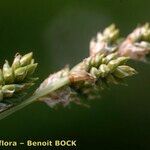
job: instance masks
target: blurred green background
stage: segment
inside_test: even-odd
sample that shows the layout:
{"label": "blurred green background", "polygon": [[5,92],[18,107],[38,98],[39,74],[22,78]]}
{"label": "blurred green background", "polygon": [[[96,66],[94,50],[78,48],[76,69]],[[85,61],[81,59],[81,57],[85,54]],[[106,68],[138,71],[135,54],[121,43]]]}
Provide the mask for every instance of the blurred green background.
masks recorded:
{"label": "blurred green background", "polygon": [[[36,59],[39,63],[39,67],[37,74],[40,78],[39,83],[51,73],[60,69],[66,64],[74,65],[87,55],[88,57],[88,48],[91,37],[95,36],[96,32],[112,23],[116,23],[121,30],[123,35],[127,34],[135,28],[137,24],[150,21],[150,0],[63,0],[0,0],[0,67],[4,62],[5,58],[11,61],[14,54],[19,51],[24,54],[28,52],[33,51]],[[140,72],[137,76],[127,81],[130,86],[115,86],[110,89],[104,91],[101,99],[93,101],[90,109],[74,105],[69,108],[60,108],[54,111],[44,104],[38,103],[27,107],[21,110],[5,119],[0,121],[0,137],[9,140],[17,139],[20,141],[27,139],[49,139],[53,140],[58,139],[76,139],[78,144],[78,149],[119,150],[126,150],[130,149],[141,150],[150,149],[150,65],[138,62],[131,64]]]}

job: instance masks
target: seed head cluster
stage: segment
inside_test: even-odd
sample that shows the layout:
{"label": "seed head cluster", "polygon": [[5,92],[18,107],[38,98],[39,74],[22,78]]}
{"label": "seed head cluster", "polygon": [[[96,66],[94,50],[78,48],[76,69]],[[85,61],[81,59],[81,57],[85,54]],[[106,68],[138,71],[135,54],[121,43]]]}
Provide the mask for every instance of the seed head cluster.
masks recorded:
{"label": "seed head cluster", "polygon": [[37,66],[37,63],[34,63],[33,54],[32,52],[22,56],[17,53],[15,56],[15,57],[11,66],[10,65],[8,61],[6,60],[4,64],[2,69],[0,69],[0,100],[2,101],[6,98],[8,98],[13,97],[16,93],[25,91],[27,89],[32,86],[37,78],[32,78],[32,76]]}

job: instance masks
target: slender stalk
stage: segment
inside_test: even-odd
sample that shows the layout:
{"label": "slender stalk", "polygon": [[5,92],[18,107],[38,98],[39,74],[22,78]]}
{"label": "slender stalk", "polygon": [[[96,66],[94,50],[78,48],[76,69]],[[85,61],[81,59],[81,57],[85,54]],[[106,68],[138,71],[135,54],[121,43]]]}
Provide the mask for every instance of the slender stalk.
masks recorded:
{"label": "slender stalk", "polygon": [[69,84],[70,81],[69,80],[68,76],[67,76],[63,78],[59,78],[61,79],[57,81],[52,84],[49,85],[43,89],[38,93],[37,93],[26,100],[20,104],[9,109],[1,113],[0,114],[0,120],[1,120],[10,115],[13,113],[14,113],[19,110],[29,105],[38,100],[38,98],[39,98],[47,94],[49,94],[49,93],[54,91],[68,84]]}

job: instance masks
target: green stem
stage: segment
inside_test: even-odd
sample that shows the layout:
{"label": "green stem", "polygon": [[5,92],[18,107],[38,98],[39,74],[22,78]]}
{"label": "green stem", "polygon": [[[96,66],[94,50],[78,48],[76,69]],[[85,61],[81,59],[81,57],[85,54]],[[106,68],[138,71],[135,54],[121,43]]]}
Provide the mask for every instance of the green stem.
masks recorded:
{"label": "green stem", "polygon": [[62,78],[54,83],[49,85],[43,89],[39,92],[29,98],[18,105],[15,106],[1,113],[0,114],[0,120],[1,120],[15,112],[25,107],[34,102],[39,98],[43,96],[48,94],[49,93],[54,91],[68,84],[70,83],[68,82],[70,82],[68,77],[63,77],[65,78]]}

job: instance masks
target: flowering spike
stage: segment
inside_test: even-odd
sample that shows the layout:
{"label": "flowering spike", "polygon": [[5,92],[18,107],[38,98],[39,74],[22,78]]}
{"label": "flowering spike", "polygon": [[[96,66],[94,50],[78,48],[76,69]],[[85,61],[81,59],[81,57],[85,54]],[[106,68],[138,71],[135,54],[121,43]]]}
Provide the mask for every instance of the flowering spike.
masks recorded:
{"label": "flowering spike", "polygon": [[33,53],[32,52],[27,54],[23,56],[22,56],[19,54],[18,53],[16,54],[12,64],[10,68],[10,66],[8,62],[9,61],[5,61],[5,64],[3,65],[3,69],[0,69],[0,99],[2,100],[6,98],[11,97],[17,92],[19,91],[23,91],[27,89],[34,84],[34,80],[35,82],[37,78],[31,78],[31,77],[35,70],[37,66],[37,63],[34,63],[34,59],[31,57],[33,57]]}
{"label": "flowering spike", "polygon": [[[89,95],[91,95],[91,93],[95,93],[95,91],[97,88],[99,92],[103,87],[108,85],[108,83],[110,83],[117,84],[121,82],[120,80],[125,78],[126,77],[136,74],[136,71],[132,68],[126,65],[125,65],[127,61],[130,58],[126,57],[119,57],[115,54],[103,55],[105,54],[102,54],[98,53],[93,56],[91,56],[83,61],[83,62],[78,64],[76,67],[76,70],[74,67],[71,71],[72,74],[74,71],[74,70],[79,73],[82,69],[83,72],[83,68],[89,68],[84,70],[92,76],[93,76],[93,82],[88,82],[89,84],[87,88],[87,84],[82,84],[82,85],[77,82],[76,83],[72,83],[75,90],[79,90],[83,95],[89,98]],[[118,70],[121,70],[123,73],[123,75],[118,73]],[[100,57],[102,61],[97,61]],[[83,81],[87,83],[86,79],[85,81],[84,79]],[[85,67],[82,66],[87,66]],[[83,67],[80,67],[81,66]],[[91,99],[91,96],[90,97]]]}
{"label": "flowering spike", "polygon": [[[89,99],[98,98],[100,94],[99,93],[103,88],[107,87],[110,83],[117,84],[118,84],[126,77],[134,75],[136,72],[134,69],[126,65],[125,65],[128,58],[126,57],[119,57],[115,54],[109,54],[109,55],[97,53],[93,56],[91,56],[85,59],[80,63],[70,70],[65,68],[66,69],[61,70],[58,72],[49,76],[40,86],[36,91],[35,94],[39,92],[46,87],[54,82],[56,82],[63,77],[68,77],[69,75],[69,84],[59,89],[54,92],[47,94],[38,99],[40,100],[38,101],[43,101],[51,107],[52,107],[58,104],[62,104],[65,106],[69,104],[70,102],[74,102],[76,103],[79,99],[80,96],[84,96]],[[120,70],[123,72],[118,72],[118,70]],[[71,94],[73,93],[72,90],[76,94]]]}
{"label": "flowering spike", "polygon": [[90,45],[90,54],[91,56],[97,54],[95,53],[99,53],[104,54],[102,53],[108,54],[116,52],[117,55],[118,53],[118,56],[123,56],[130,57],[130,59],[141,61],[146,61],[146,57],[150,54],[150,23],[147,23],[142,26],[137,27],[134,31],[127,36],[124,40],[119,37],[119,29],[116,28],[114,24],[111,25],[105,29],[104,30],[103,32],[98,32],[96,38],[91,40]]}
{"label": "flowering spike", "polygon": [[146,56],[150,53],[150,24],[148,23],[145,24],[145,25],[138,27],[131,33],[129,34],[125,40],[121,43],[119,47],[118,54],[121,56],[127,56],[131,58],[132,59],[137,60],[144,61],[146,60]]}

